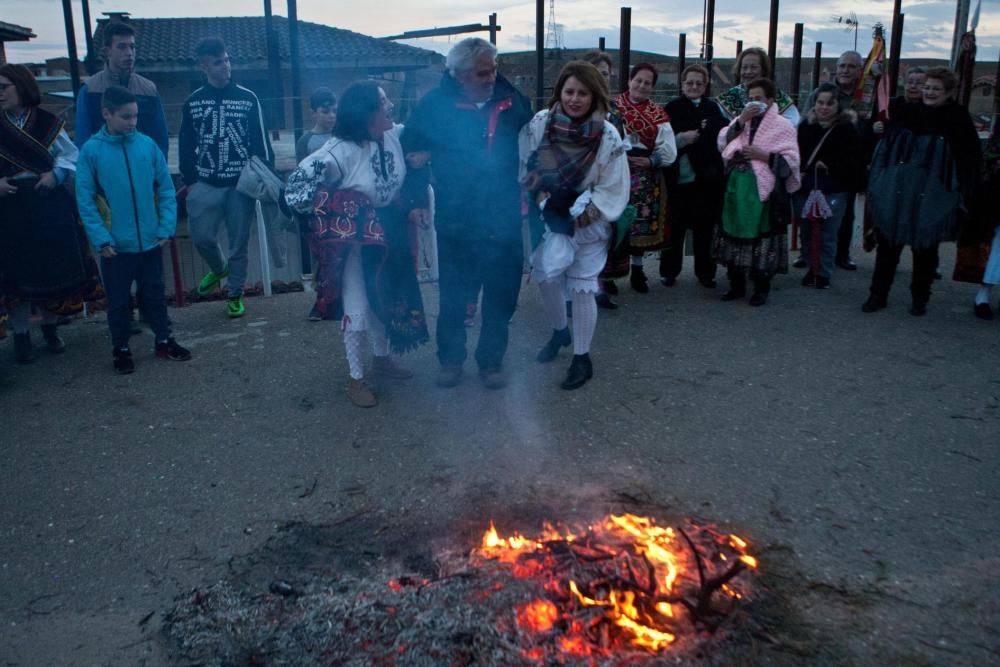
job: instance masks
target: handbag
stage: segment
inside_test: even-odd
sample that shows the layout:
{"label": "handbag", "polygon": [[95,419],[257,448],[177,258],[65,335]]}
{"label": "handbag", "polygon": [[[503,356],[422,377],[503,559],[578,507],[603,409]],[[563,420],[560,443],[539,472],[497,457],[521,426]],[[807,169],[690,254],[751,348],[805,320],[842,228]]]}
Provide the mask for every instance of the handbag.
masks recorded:
{"label": "handbag", "polygon": [[236,187],[237,191],[253,199],[265,202],[278,203],[280,198],[283,184],[281,180],[259,156],[251,156],[242,169]]}

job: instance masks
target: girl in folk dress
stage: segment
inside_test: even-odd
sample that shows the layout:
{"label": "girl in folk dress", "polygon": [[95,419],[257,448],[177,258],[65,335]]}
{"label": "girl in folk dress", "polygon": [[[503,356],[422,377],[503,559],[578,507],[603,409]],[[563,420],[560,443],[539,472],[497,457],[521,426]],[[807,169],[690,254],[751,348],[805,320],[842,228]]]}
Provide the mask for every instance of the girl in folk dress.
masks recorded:
{"label": "girl in folk dress", "polygon": [[[574,61],[563,67],[548,108],[538,113],[520,133],[521,178],[531,202],[540,208],[546,230],[532,257],[532,277],[538,284],[546,310],[553,327],[553,335],[536,357],[542,363],[554,360],[561,348],[573,345],[574,355],[562,388],[570,390],[583,386],[593,373],[589,352],[596,325],[597,307],[594,296],[598,290],[598,276],[606,262],[609,244],[614,233],[612,226],[629,202],[629,176],[626,152],[617,130],[606,120],[608,95],[605,81],[594,66],[582,61]],[[571,293],[573,306],[573,330],[571,338],[567,322],[564,295],[567,289]]]}
{"label": "girl in folk dress", "polygon": [[429,340],[409,246],[407,222],[416,222],[426,212],[399,198],[407,172],[399,135],[403,126],[392,124],[392,104],[378,85],[371,81],[351,84],[342,96],[334,136],[318,150],[303,160],[290,176],[285,197],[289,206],[308,217],[310,246],[327,268],[316,290],[324,304],[341,322],[350,374],[347,394],[357,407],[373,407],[378,401],[365,379],[363,358],[366,333],[373,350],[372,371],[390,378],[405,379],[413,375],[389,357],[390,348],[401,353]]}

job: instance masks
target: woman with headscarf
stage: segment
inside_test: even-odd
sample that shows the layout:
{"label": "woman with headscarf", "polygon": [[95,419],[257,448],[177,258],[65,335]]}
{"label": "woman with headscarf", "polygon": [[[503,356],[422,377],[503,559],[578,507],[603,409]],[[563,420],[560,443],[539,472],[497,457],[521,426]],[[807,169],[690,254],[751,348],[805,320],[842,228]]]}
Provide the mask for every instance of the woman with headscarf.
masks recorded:
{"label": "woman with headscarf", "polygon": [[938,247],[941,242],[954,240],[961,215],[969,210],[980,167],[981,151],[979,140],[969,113],[952,98],[958,83],[957,75],[946,67],[928,68],[921,103],[906,103],[895,117],[891,117],[872,159],[868,195],[877,244],[876,261],[868,298],[861,309],[870,314],[885,308],[903,248],[911,245],[913,257],[910,315],[925,316],[938,261]]}
{"label": "woman with headscarf", "polygon": [[[629,202],[629,176],[626,152],[618,131],[606,120],[608,96],[605,80],[592,64],[574,60],[563,68],[547,108],[539,112],[521,131],[519,146],[521,180],[531,203],[539,208],[545,231],[532,256],[532,277],[538,285],[545,309],[553,328],[552,336],[536,357],[542,364],[553,361],[562,347],[573,345],[574,356],[561,388],[572,390],[583,386],[594,375],[589,350],[596,327],[598,275],[606,263],[609,243],[615,234],[613,225]],[[571,336],[566,317],[565,292],[571,292],[573,307],[573,330]]]}
{"label": "woman with headscarf", "polygon": [[372,373],[394,379],[409,379],[413,374],[389,357],[390,350],[401,354],[429,340],[410,247],[408,222],[418,222],[423,210],[399,196],[408,172],[399,138],[403,125],[394,125],[392,118],[393,105],[375,81],[351,83],[341,98],[337,123],[331,139],[301,162],[288,181],[285,198],[288,205],[308,218],[308,238],[312,251],[328,267],[316,289],[325,306],[341,323],[350,377],[347,388],[348,397],[355,406],[368,408],[377,405],[377,398],[365,380],[364,349],[366,336],[373,352]]}
{"label": "woman with headscarf", "polygon": [[[748,101],[749,83],[757,79],[766,79],[773,80],[771,69],[771,61],[764,49],[757,47],[752,47],[743,50],[737,58],[733,72],[734,80],[739,82],[716,98],[719,104],[730,118],[734,118],[742,113]],[[795,127],[800,123],[800,115],[796,106],[790,96],[776,86],[774,102],[779,113]]]}
{"label": "woman with headscarf", "polygon": [[100,287],[96,263],[91,255],[73,198],[63,183],[75,167],[78,151],[64,129],[62,120],[41,108],[40,90],[30,70],[22,65],[0,65],[0,294],[10,301],[10,324],[14,334],[15,360],[23,365],[35,359],[29,331],[30,316],[33,310],[41,315],[43,340],[50,353],[62,353],[66,347],[56,331],[58,316],[80,311],[84,299],[100,297]]}
{"label": "woman with headscarf", "polygon": [[675,137],[667,112],[650,98],[659,77],[655,67],[648,63],[639,63],[631,68],[628,90],[613,99],[623,118],[628,144],[628,159],[631,177],[631,192],[630,201],[636,212],[629,234],[630,267],[619,267],[622,276],[630,272],[630,284],[635,291],[641,293],[649,292],[643,265],[645,252],[663,249],[669,242],[667,223],[666,189],[663,169],[673,164],[677,155]]}
{"label": "woman with headscarf", "polygon": [[776,88],[769,79],[756,79],[747,84],[748,103],[738,117],[718,134],[718,145],[726,165],[727,179],[721,224],[716,235],[713,254],[719,263],[727,267],[730,288],[722,297],[722,301],[733,301],[745,297],[747,272],[755,285],[749,305],[760,306],[767,302],[773,275],[788,272],[787,226],[791,218],[790,195],[798,190],[800,162],[796,131],[790,122],[779,114],[775,100]]}

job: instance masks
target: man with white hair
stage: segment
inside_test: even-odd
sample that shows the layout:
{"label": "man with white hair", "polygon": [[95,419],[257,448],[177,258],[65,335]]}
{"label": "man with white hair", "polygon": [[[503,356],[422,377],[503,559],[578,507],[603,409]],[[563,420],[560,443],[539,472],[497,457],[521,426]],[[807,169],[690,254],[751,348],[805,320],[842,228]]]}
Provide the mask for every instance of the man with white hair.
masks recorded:
{"label": "man with white hair", "polygon": [[457,43],[446,57],[447,70],[439,87],[422,98],[407,122],[401,143],[415,167],[429,160],[434,175],[439,269],[440,308],[436,332],[440,369],[437,385],[450,388],[462,382],[462,366],[467,355],[465,317],[467,303],[475,303],[482,291],[482,324],[475,355],[483,385],[496,390],[507,384],[502,365],[508,342],[508,326],[515,309],[522,279],[521,191],[518,179],[518,133],[532,117],[531,103],[497,72],[496,47],[481,38],[467,38]]}

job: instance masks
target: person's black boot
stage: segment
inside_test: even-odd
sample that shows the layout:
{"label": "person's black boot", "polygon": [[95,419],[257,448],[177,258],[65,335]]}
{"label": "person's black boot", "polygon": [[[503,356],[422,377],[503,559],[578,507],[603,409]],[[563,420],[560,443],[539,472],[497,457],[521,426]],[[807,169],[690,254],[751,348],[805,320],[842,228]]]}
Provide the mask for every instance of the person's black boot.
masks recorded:
{"label": "person's black boot", "polygon": [[541,363],[547,363],[553,361],[558,354],[560,348],[569,346],[572,342],[571,334],[568,326],[560,330],[553,330],[552,336],[549,340],[536,356],[537,361]]}
{"label": "person's black boot", "polygon": [[565,390],[574,390],[583,386],[593,375],[593,370],[591,360],[589,354],[574,355],[565,379],[561,384],[561,388]]}
{"label": "person's black boot", "polygon": [[731,270],[728,275],[730,285],[729,290],[722,295],[721,301],[732,301],[742,299],[746,294],[746,275],[742,272]]}
{"label": "person's black boot", "polygon": [[753,279],[754,285],[754,291],[749,301],[750,306],[761,306],[766,303],[770,289],[770,278],[756,277]]}
{"label": "person's black boot", "polygon": [[647,278],[645,274],[642,266],[632,265],[630,272],[630,285],[635,292],[640,293],[648,293],[649,290]]}
{"label": "person's black boot", "polygon": [[57,324],[42,324],[41,329],[47,350],[51,353],[58,354],[64,352],[66,348],[64,341],[57,335]]}
{"label": "person's black boot", "polygon": [[27,364],[32,363],[35,359],[35,355],[33,350],[29,331],[24,333],[14,333],[14,341],[15,361],[19,364]]}
{"label": "person's black boot", "polygon": [[869,313],[876,312],[887,307],[887,299],[872,293],[862,306],[862,312]]}
{"label": "person's black boot", "polygon": [[595,300],[598,307],[604,309],[612,310],[618,308],[618,304],[612,300],[612,298],[606,293],[601,293],[595,294]]}

